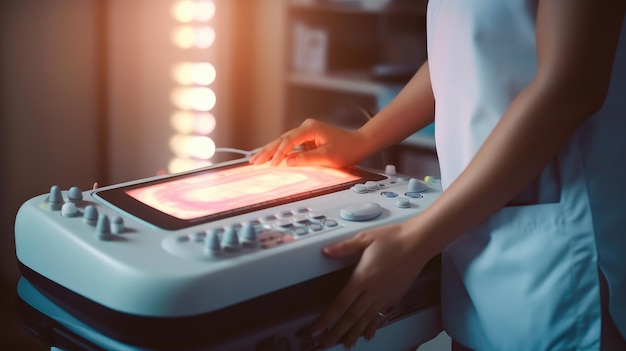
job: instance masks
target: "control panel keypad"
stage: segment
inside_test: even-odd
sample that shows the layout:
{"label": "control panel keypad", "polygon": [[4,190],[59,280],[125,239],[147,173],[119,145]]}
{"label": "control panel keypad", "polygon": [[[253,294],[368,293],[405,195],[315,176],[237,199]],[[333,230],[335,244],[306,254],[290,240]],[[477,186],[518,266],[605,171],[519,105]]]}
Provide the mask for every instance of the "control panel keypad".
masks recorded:
{"label": "control panel keypad", "polygon": [[235,254],[244,254],[248,252],[254,252],[254,249],[268,249],[303,238],[308,237],[313,234],[323,233],[340,227],[339,221],[328,217],[324,214],[305,207],[299,207],[292,210],[283,210],[241,223],[232,223],[225,226],[196,230],[192,232],[173,235],[166,237],[163,242],[164,249],[173,254],[184,258],[204,260],[226,258]]}
{"label": "control panel keypad", "polygon": [[59,212],[60,216],[69,220],[73,218],[81,218],[85,224],[95,229],[98,238],[103,241],[110,241],[114,239],[116,234],[122,234],[129,231],[124,223],[124,219],[120,216],[114,216],[110,217],[104,214],[100,214],[95,203],[85,200],[82,192],[80,188],[75,186],[66,191],[62,191],[58,185],[53,185],[45,201],[39,204],[39,208],[45,211]]}

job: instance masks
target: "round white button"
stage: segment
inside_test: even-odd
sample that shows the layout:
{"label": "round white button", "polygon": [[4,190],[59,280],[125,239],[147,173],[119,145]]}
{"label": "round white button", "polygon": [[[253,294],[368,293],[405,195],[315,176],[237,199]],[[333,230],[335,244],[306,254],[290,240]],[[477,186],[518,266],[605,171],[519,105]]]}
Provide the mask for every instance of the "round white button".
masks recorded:
{"label": "round white button", "polygon": [[374,191],[378,190],[378,183],[377,183],[373,181],[368,181],[365,183],[365,187],[370,191]]}
{"label": "round white button", "polygon": [[342,208],[340,211],[340,218],[350,221],[364,221],[372,219],[377,217],[382,213],[382,209],[380,205],[376,203],[372,202],[364,202],[366,203],[361,203]]}
{"label": "round white button", "polygon": [[395,202],[395,206],[401,208],[408,208],[412,205],[411,204],[408,198],[404,197],[398,197]]}
{"label": "round white button", "polygon": [[355,184],[352,188],[353,191],[360,194],[363,194],[368,192],[368,190],[364,184]]}
{"label": "round white button", "polygon": [[62,205],[61,210],[61,215],[65,217],[76,217],[79,213],[75,203],[71,202],[67,202]]}
{"label": "round white button", "polygon": [[385,174],[394,176],[395,175],[397,174],[395,165],[386,165],[385,170]]}

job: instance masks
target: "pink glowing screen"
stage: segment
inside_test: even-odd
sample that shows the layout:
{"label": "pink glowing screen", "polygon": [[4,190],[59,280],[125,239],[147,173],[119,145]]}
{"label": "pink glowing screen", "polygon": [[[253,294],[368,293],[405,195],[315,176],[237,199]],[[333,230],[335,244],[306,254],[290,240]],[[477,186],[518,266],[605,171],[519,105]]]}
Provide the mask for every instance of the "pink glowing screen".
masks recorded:
{"label": "pink glowing screen", "polygon": [[347,183],[360,179],[359,176],[340,170],[321,167],[290,167],[284,166],[274,167],[266,165],[246,165],[241,167],[228,168],[214,172],[202,173],[195,175],[133,189],[126,190],[126,194],[139,201],[157,210],[182,220],[189,220],[209,216],[218,213],[225,212],[325,188]]}

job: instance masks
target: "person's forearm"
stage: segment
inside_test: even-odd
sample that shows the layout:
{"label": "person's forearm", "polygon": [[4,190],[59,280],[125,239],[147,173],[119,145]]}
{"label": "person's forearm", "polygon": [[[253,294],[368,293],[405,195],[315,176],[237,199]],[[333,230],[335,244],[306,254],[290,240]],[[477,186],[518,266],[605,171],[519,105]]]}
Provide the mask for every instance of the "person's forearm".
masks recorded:
{"label": "person's forearm", "polygon": [[[532,181],[569,141],[571,137],[583,122],[601,107],[609,84],[611,68],[624,13],[624,5],[613,1],[614,8],[590,1],[576,0],[564,12],[559,0],[541,0],[538,19],[538,51],[540,67],[534,80],[513,102],[467,167],[436,201],[420,215],[407,222],[407,229],[413,236],[412,244],[420,246],[426,245],[429,255],[436,255],[457,238],[479,224],[500,209]],[[580,18],[588,18],[586,23]]]}
{"label": "person's forearm", "polygon": [[432,237],[420,239],[421,244],[423,239],[431,246],[429,250],[433,255],[443,250],[446,246],[500,209],[533,180],[566,143],[576,127],[587,117],[589,109],[565,103],[556,105],[531,87],[516,99],[507,113],[488,138],[467,167],[436,201],[419,216],[413,219],[409,227],[419,228],[420,232]]}
{"label": "person's forearm", "polygon": [[367,144],[368,152],[372,153],[402,141],[412,134],[433,122],[434,118],[434,100],[430,78],[428,63],[426,61],[410,81],[392,101],[363,126],[359,130]]}

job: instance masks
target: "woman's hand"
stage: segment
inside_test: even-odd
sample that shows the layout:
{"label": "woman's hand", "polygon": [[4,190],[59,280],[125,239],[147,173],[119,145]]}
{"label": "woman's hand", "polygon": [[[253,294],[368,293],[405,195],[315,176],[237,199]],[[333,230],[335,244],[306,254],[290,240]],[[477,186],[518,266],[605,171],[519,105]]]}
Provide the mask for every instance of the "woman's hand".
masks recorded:
{"label": "woman's hand", "polygon": [[[251,164],[262,164],[268,161],[273,165],[278,165],[285,159],[288,166],[305,165],[319,165],[333,167],[340,167],[357,163],[367,155],[365,151],[365,142],[358,131],[345,130],[313,119],[307,119],[300,126],[289,131],[266,145],[249,160]],[[301,147],[301,150],[294,150],[295,147]]]}
{"label": "woman's hand", "polygon": [[403,224],[393,224],[365,231],[352,238],[325,248],[323,253],[332,258],[340,258],[362,253],[360,260],[346,285],[331,304],[318,318],[310,328],[314,337],[326,331],[321,347],[329,347],[341,341],[347,349],[352,347],[360,336],[365,336],[368,340],[374,337],[376,330],[386,322],[386,316],[403,297],[430,257],[415,251],[410,243],[413,242]]}

